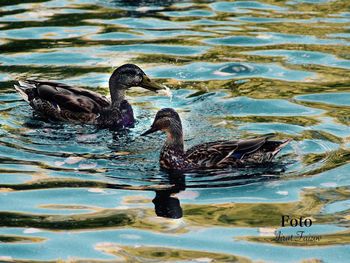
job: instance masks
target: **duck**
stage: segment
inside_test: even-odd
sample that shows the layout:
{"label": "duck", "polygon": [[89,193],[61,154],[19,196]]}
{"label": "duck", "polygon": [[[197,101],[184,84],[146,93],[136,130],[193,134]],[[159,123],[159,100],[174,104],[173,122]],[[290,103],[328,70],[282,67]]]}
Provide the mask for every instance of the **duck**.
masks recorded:
{"label": "duck", "polygon": [[203,169],[219,169],[233,167],[242,167],[270,163],[273,159],[291,140],[277,141],[270,140],[273,136],[271,134],[257,138],[242,140],[223,140],[203,143],[192,147],[185,151],[184,148],[184,140],[181,120],[178,113],[173,108],[165,108],[158,111],[150,128],[141,135],[145,136],[158,131],[166,132],[166,140],[161,150],[159,159],[160,167],[166,170],[181,171],[185,171]]}
{"label": "duck", "polygon": [[126,89],[136,86],[155,92],[162,90],[166,90],[166,87],[155,82],[148,77],[141,68],[133,64],[125,64],[116,68],[109,79],[109,91],[112,99],[110,99],[98,93],[86,89],[55,82],[35,80],[28,80],[18,81],[18,85],[14,85],[15,89],[21,96],[33,109],[36,114],[45,119],[62,121],[65,122],[96,125],[100,128],[109,128],[115,130],[134,127],[135,121],[132,107],[125,98]]}

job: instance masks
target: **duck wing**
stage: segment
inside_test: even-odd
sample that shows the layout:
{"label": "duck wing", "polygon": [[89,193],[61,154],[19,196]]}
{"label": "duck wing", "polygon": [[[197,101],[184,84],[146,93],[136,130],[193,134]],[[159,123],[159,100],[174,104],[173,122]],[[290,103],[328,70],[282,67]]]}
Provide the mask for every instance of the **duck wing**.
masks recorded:
{"label": "duck wing", "polygon": [[238,146],[236,141],[216,141],[197,145],[187,150],[185,154],[186,159],[190,160],[191,162],[196,164],[202,167],[213,167],[221,161],[232,154],[236,150]]}
{"label": "duck wing", "polygon": [[76,113],[93,113],[98,114],[104,108],[110,106],[110,101],[106,97],[94,92],[81,88],[74,87],[61,83],[42,81],[27,80],[25,81],[20,81],[19,86],[15,86],[16,90],[21,94],[21,96],[33,106],[33,101],[38,100],[50,103],[55,108],[59,110],[67,110]]}
{"label": "duck wing", "polygon": [[206,143],[195,146],[189,149],[186,153],[186,158],[202,167],[218,167],[230,165],[236,165],[240,164],[244,160],[246,156],[250,156],[257,152],[263,152],[264,154],[271,151],[273,153],[272,157],[277,154],[283,144],[283,142],[268,141],[268,139],[272,137],[271,135],[263,137],[245,140],[233,141],[219,141]]}
{"label": "duck wing", "polygon": [[250,139],[237,141],[237,148],[233,154],[230,156],[238,159],[242,159],[246,156],[251,154],[261,149],[265,144],[268,140],[270,138],[274,136],[270,135],[265,137]]}

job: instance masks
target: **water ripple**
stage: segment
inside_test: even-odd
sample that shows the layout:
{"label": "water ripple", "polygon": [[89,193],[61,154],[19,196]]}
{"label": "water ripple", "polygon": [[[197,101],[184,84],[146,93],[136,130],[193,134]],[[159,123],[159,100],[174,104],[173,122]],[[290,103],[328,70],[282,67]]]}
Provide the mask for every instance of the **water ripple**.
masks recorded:
{"label": "water ripple", "polygon": [[[314,259],[329,262],[345,262],[349,251],[347,232],[349,201],[350,112],[349,87],[349,5],[347,1],[316,0],[266,1],[85,0],[27,0],[0,2],[0,163],[0,261],[34,260],[118,260],[123,256],[126,261],[222,261],[245,260],[276,262]],[[125,132],[113,132],[86,125],[75,125],[45,121],[34,116],[30,107],[13,89],[14,80],[23,78],[48,79],[85,87],[105,94],[112,69],[124,63],[137,63],[147,74],[170,87],[174,93],[172,98],[132,88],[127,94],[138,121],[135,128]],[[159,155],[165,136],[157,133],[147,137],[140,136],[151,124],[157,110],[165,107],[174,107],[182,117],[186,148],[207,141],[230,139],[237,140],[273,133],[277,139],[293,138],[270,166],[170,174],[159,168]],[[326,242],[317,247],[276,244],[261,236],[279,229],[280,214],[305,215],[315,218],[310,234],[321,234]],[[282,228],[289,234],[295,230]]]}

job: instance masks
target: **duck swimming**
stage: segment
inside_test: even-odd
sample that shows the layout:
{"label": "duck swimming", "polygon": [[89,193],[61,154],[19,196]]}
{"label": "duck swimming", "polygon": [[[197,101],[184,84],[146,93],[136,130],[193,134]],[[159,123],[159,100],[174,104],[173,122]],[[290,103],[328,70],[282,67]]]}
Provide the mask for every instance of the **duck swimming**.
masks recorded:
{"label": "duck swimming", "polygon": [[109,80],[109,87],[111,100],[100,94],[86,89],[75,87],[60,83],[44,81],[29,80],[19,81],[19,85],[14,86],[23,99],[27,101],[37,114],[46,119],[51,119],[76,123],[93,124],[101,128],[119,129],[133,127],[135,122],[132,108],[125,98],[125,94],[126,90],[132,87],[137,86],[156,92],[167,88],[154,82],[137,66],[133,64],[125,64],[115,69]]}
{"label": "duck swimming", "polygon": [[257,164],[262,164],[270,162],[278,154],[281,149],[289,143],[291,139],[283,141],[270,141],[271,135],[253,139],[233,141],[221,141],[209,142],[197,145],[185,151],[184,146],[183,134],[181,120],[178,114],[174,109],[168,108],[164,108],[157,112],[155,119],[150,129],[141,135],[147,135],[157,131],[163,131],[168,135],[160,154],[160,166],[165,169],[172,170],[182,170],[209,169],[232,167],[239,167]]}

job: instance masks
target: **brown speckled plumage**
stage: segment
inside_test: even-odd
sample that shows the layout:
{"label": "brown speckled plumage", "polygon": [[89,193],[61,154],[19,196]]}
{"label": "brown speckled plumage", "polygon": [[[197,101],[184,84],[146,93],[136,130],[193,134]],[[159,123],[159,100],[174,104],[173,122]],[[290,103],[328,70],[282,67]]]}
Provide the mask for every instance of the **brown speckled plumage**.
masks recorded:
{"label": "brown speckled plumage", "polygon": [[94,124],[101,128],[119,129],[133,127],[135,122],[131,105],[125,99],[125,91],[132,86],[139,86],[154,91],[165,88],[150,80],[146,74],[138,67],[132,64],[126,64],[116,69],[111,76],[109,82],[109,88],[111,96],[111,100],[100,94],[86,89],[75,87],[60,83],[45,81],[28,80],[24,81],[19,81],[19,85],[15,85],[15,88],[22,97],[27,101],[37,114],[48,119],[77,123]]}
{"label": "brown speckled plumage", "polygon": [[142,135],[146,135],[160,130],[166,132],[167,138],[160,154],[160,166],[165,169],[176,170],[211,169],[230,167],[240,167],[255,164],[263,164],[271,161],[285,145],[289,143],[290,139],[283,141],[270,141],[271,136],[266,136],[259,138],[245,140],[231,141],[218,141],[205,143],[197,145],[185,151],[184,148],[182,127],[180,118],[176,111],[166,107],[158,112],[150,129]]}

